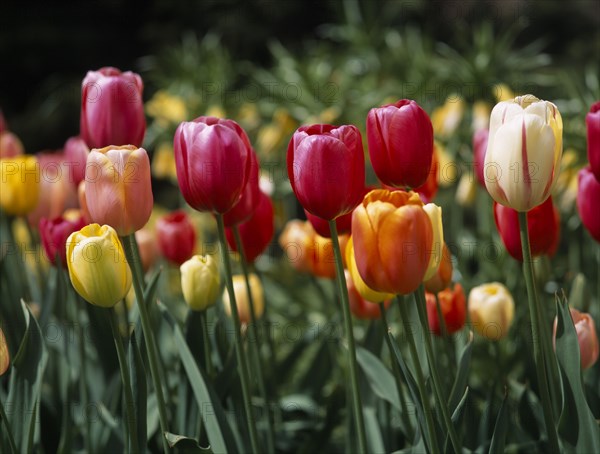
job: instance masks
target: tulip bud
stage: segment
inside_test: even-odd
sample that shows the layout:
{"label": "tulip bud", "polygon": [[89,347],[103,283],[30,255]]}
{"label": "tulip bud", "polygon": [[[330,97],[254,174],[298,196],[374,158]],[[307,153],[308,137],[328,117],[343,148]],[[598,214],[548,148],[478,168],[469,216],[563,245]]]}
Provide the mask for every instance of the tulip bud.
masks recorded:
{"label": "tulip bud", "polygon": [[[351,275],[348,270],[345,270],[346,284],[347,285],[350,311],[356,318],[366,320],[375,320],[381,318],[381,313],[379,304],[365,300],[355,286]],[[390,306],[391,302],[392,301],[388,300],[383,303],[386,309]]]}
{"label": "tulip bud", "polygon": [[86,168],[87,160],[90,150],[86,143],[81,137],[77,136],[78,137],[72,137],[67,140],[64,146],[64,151],[65,161],[68,167],[70,179],[70,183],[76,187],[84,180]]}
{"label": "tulip bud", "polygon": [[0,159],[8,159],[16,157],[24,154],[24,148],[22,143],[18,137],[10,131],[5,131],[0,133]]}
{"label": "tulip bud", "polygon": [[129,71],[122,73],[118,68],[104,67],[97,71],[89,71],[82,83],[82,94],[80,124],[80,134],[87,145],[92,148],[102,148],[114,144],[121,145],[130,144],[138,147],[142,145],[146,127],[142,95],[143,89],[143,83],[141,77],[137,74]]}
{"label": "tulip bud", "polygon": [[499,340],[507,335],[509,329],[514,317],[514,301],[511,294],[505,286],[496,282],[475,286],[469,294],[468,301],[469,314],[473,328],[480,335],[490,340]]}
{"label": "tulip bud", "polygon": [[181,285],[184,298],[190,309],[197,311],[202,311],[215,304],[219,294],[220,286],[220,278],[218,261],[213,255],[195,255],[180,266],[181,273]]}
{"label": "tulip bud", "polygon": [[193,255],[196,243],[196,237],[195,228],[187,214],[183,210],[179,210],[164,216],[157,220],[156,227],[159,248],[163,256],[175,264],[180,265],[187,260]]}
{"label": "tulip bud", "polygon": [[598,208],[598,202],[600,199],[600,183],[593,174],[590,167],[581,169],[578,175],[578,183],[577,208],[583,224],[594,239],[600,243],[600,211]]}
{"label": "tulip bud", "polygon": [[316,125],[300,127],[294,134],[288,146],[287,157],[287,168],[292,188],[302,207],[314,215],[326,220],[332,220],[352,211],[360,201],[364,193],[365,165],[361,135],[357,128],[351,125],[336,126]]}
{"label": "tulip bud", "polygon": [[85,181],[85,195],[87,208],[93,222],[107,224],[113,227],[120,236],[126,236],[142,228],[149,220],[153,205],[153,198],[151,186],[150,163],[146,150],[128,145],[126,146],[112,146],[92,150],[87,161]]}
{"label": "tulip bud", "polygon": [[[374,190],[369,193],[354,211],[352,225],[354,253],[358,270],[366,285],[375,291],[398,294],[413,293],[422,282],[429,269],[437,270],[431,261],[434,242],[434,226],[423,206],[418,194],[413,192]],[[437,220],[435,226],[438,231],[435,235],[441,235]],[[439,264],[440,253],[437,259]]]}
{"label": "tulip bud", "polygon": [[378,303],[385,300],[389,300],[394,297],[394,294],[377,292],[367,286],[364,282],[358,270],[354,253],[354,248],[352,238],[350,238],[347,244],[345,253],[349,276],[352,280],[352,287],[360,296],[364,300],[371,303]]}
{"label": "tulip bud", "polygon": [[587,134],[587,142],[588,158],[591,169],[597,181],[600,181],[600,100],[591,106],[590,111],[586,116]]}
{"label": "tulip bud", "polygon": [[[243,275],[234,275],[233,280],[234,292],[240,321],[243,325],[247,325],[252,322],[245,279]],[[249,276],[250,286],[256,319],[262,317],[264,310],[264,303],[262,283],[256,274],[251,273]],[[223,303],[225,311],[229,317],[231,315],[230,297],[226,288],[223,294]]]}
{"label": "tulip bud", "polygon": [[448,287],[451,281],[453,269],[452,261],[452,257],[446,243],[444,243],[442,251],[442,257],[438,268],[435,274],[429,279],[424,282],[426,291],[433,293],[438,293]]}
{"label": "tulip bud", "polygon": [[17,216],[22,216],[27,214],[35,209],[39,201],[40,169],[38,159],[32,156],[17,156],[10,159],[4,159],[0,160],[0,206],[7,214]]}
{"label": "tulip bud", "polygon": [[132,283],[131,271],[127,262],[123,248],[116,231],[110,226],[106,225],[90,224],[79,231],[72,233],[67,240],[66,247],[66,259],[71,282],[76,291],[86,300],[90,303],[101,307],[110,308],[125,297],[129,291]]}
{"label": "tulip bud", "polygon": [[[554,205],[551,196],[547,200],[540,205],[527,212],[528,230],[532,257],[550,253],[559,240],[560,218],[558,210]],[[494,202],[494,217],[497,229],[501,237],[502,241],[510,255],[518,261],[523,261],[518,215],[517,211]]]}
{"label": "tulip bud", "polygon": [[71,234],[84,228],[87,224],[83,217],[80,215],[72,220],[62,216],[50,220],[46,218],[41,219],[39,225],[39,231],[42,244],[47,258],[52,264],[56,264],[58,254],[59,263],[65,268],[67,267],[66,256],[66,243],[68,238]]}
{"label": "tulip bud", "polygon": [[[456,283],[453,289],[448,288],[438,293],[438,299],[446,328],[448,334],[452,334],[460,330],[464,326],[466,319],[466,299],[464,291],[460,284]],[[426,293],[426,303],[429,326],[433,333],[439,336],[442,334],[441,326],[437,309],[436,296],[431,293]]]}
{"label": "tulip bud", "polygon": [[250,174],[240,198],[238,202],[228,211],[223,215],[224,225],[228,228],[246,221],[250,218],[259,203],[260,197],[259,179],[260,167],[256,153],[253,150],[250,154]]}
{"label": "tulip bud", "polygon": [[138,247],[143,270],[145,273],[152,268],[158,257],[158,250],[155,237],[151,231],[146,228],[143,228],[135,232],[135,237]]}
{"label": "tulip bud", "polygon": [[174,138],[174,149],[179,186],[184,197],[188,204],[198,211],[210,211],[221,214],[231,210],[238,201],[250,176],[252,147],[244,130],[235,121],[211,117],[199,117],[193,121],[180,123]]}
{"label": "tulip bud", "polygon": [[[263,253],[270,243],[274,233],[274,221],[273,206],[270,197],[259,190],[256,208],[249,219],[239,225],[238,228],[245,256],[248,262],[253,262],[257,257]],[[226,228],[226,234],[227,242],[234,252],[238,252],[232,228]]]}
{"label": "tulip bud", "polygon": [[[589,369],[598,360],[600,348],[594,321],[590,314],[581,312],[574,308],[570,308],[570,312],[575,328],[577,334],[580,352],[580,360],[582,369]],[[556,349],[556,334],[558,321],[555,317],[553,332],[553,338],[554,346]]]}
{"label": "tulip bud", "polygon": [[389,105],[371,109],[368,115],[366,126],[370,158],[375,172],[380,181],[384,184],[398,188],[415,188],[421,186],[426,181],[432,163],[433,149],[433,129],[431,121],[426,112],[414,101],[405,99]]}
{"label": "tulip bud", "polygon": [[10,363],[10,356],[7,343],[5,337],[1,328],[0,329],[0,376],[4,375],[4,373],[8,370]]}
{"label": "tulip bud", "polygon": [[520,212],[528,211],[545,201],[549,196],[558,177],[562,150],[562,137],[563,127],[561,115],[555,105],[547,101],[541,101],[530,94],[510,101],[501,102],[494,107],[491,116],[488,143],[485,159],[485,182],[487,190],[496,202]]}

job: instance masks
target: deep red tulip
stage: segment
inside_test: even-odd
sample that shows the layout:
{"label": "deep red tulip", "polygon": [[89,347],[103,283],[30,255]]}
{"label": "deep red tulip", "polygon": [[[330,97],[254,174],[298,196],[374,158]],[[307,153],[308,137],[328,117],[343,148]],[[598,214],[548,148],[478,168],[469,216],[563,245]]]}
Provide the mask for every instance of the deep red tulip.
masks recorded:
{"label": "deep red tulip", "polygon": [[367,133],[369,152],[374,171],[381,182],[386,185],[398,188],[415,188],[424,184],[429,174],[432,162],[433,152],[433,129],[431,121],[426,112],[414,101],[404,99],[393,104],[371,109],[367,118]]}
{"label": "deep red tulip", "polygon": [[475,132],[473,136],[473,165],[475,174],[480,185],[485,188],[485,158],[489,134],[489,129],[480,129]]}
{"label": "deep red tulip", "polygon": [[600,242],[600,212],[599,208],[600,194],[600,182],[595,177],[590,167],[587,167],[579,171],[578,178],[578,185],[577,206],[582,222],[592,237],[598,242]]}
{"label": "deep red tulip", "polygon": [[178,182],[182,193],[188,204],[198,211],[209,211],[222,214],[232,209],[239,200],[250,174],[252,151],[248,137],[242,128],[232,120],[202,116],[190,122],[182,122],[177,129],[174,138],[174,150]]}
{"label": "deep red tulip", "polygon": [[600,100],[592,105],[590,111],[586,116],[587,134],[588,158],[592,171],[595,176],[596,180],[600,182]]}
{"label": "deep red tulip", "polygon": [[80,182],[84,180],[86,167],[87,158],[90,153],[90,149],[82,138],[78,136],[72,137],[67,140],[64,146],[65,163],[68,167],[70,179],[69,180],[71,184],[73,184],[76,189],[78,187]]}
{"label": "deep red tulip", "polygon": [[195,229],[188,215],[183,210],[179,210],[161,217],[156,224],[156,230],[159,248],[163,256],[175,264],[180,265],[190,258],[193,255],[196,243],[196,236]]}
{"label": "deep red tulip", "polygon": [[[530,243],[532,257],[550,253],[555,251],[559,235],[560,221],[559,213],[552,201],[552,197],[549,197],[546,201],[531,210],[527,212],[528,228]],[[511,256],[517,260],[523,261],[522,249],[517,211],[503,205],[494,202],[494,216],[497,228],[504,245]]]}
{"label": "deep red tulip", "polygon": [[[448,288],[438,293],[438,298],[442,314],[446,328],[448,334],[452,334],[462,329],[466,321],[466,297],[463,288],[458,282],[453,289]],[[426,295],[426,303],[429,326],[433,333],[439,336],[442,332],[436,304],[435,295],[427,292]]]}
{"label": "deep red tulip", "polygon": [[256,153],[253,150],[250,154],[251,167],[250,168],[250,176],[247,181],[239,201],[234,205],[232,209],[226,212],[223,216],[225,226],[230,227],[241,223],[249,219],[257,206],[260,196],[259,179],[260,167]]}
{"label": "deep red tulip", "polygon": [[61,216],[52,219],[42,218],[39,223],[39,231],[42,244],[46,255],[48,259],[52,264],[56,264],[56,257],[59,256],[62,267],[67,269],[66,254],[66,242],[71,233],[78,231],[87,225],[85,220],[82,216],[67,219]]}
{"label": "deep red tulip", "polygon": [[122,73],[119,69],[111,67],[105,67],[95,71],[89,71],[82,83],[82,94],[80,124],[80,134],[90,148],[101,148],[112,145],[125,145],[129,144],[141,147],[146,128],[142,95],[143,89],[143,82],[139,75],[130,71]]}
{"label": "deep red tulip", "polygon": [[[248,220],[238,226],[240,236],[247,261],[252,262],[263,253],[270,243],[274,233],[274,216],[273,207],[270,197],[261,191],[259,194],[259,199],[258,204],[254,212]],[[230,247],[237,252],[237,249],[232,228],[226,228],[226,234],[227,240]]]}
{"label": "deep red tulip", "polygon": [[364,192],[365,166],[361,134],[354,125],[335,126],[329,125],[313,125],[300,127],[294,134],[289,144],[287,154],[287,168],[292,188],[301,205],[312,214],[328,221],[351,212],[361,202]]}

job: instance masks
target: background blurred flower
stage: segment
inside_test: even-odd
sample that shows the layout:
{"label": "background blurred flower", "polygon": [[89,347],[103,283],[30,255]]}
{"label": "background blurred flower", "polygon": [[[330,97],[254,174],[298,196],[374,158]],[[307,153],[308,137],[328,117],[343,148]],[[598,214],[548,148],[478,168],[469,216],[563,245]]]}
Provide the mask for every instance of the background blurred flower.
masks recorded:
{"label": "background blurred flower", "polygon": [[158,219],[156,223],[156,232],[159,248],[163,256],[175,264],[180,265],[187,260],[193,255],[196,244],[196,235],[194,226],[185,211],[181,210],[177,210]]}
{"label": "background blurred flower", "polygon": [[[448,334],[452,334],[460,330],[464,326],[466,319],[466,297],[463,289],[460,283],[456,283],[453,289],[448,288],[438,293],[437,295],[446,328]],[[426,292],[426,298],[427,312],[430,330],[438,336],[442,335],[441,326],[437,310],[435,294]]]}
{"label": "background blurred flower", "polygon": [[[570,312],[575,328],[577,334],[580,352],[581,369],[589,369],[598,359],[600,348],[594,321],[590,314],[581,312],[574,308],[570,308]],[[557,318],[555,318],[553,332],[554,347],[556,347]]]}
{"label": "background blurred flower", "polygon": [[24,149],[23,145],[21,141],[14,133],[8,131],[0,132],[0,159],[4,159],[11,158],[24,154]]}
{"label": "background blurred flower", "polygon": [[465,102],[458,94],[450,94],[443,105],[433,110],[431,117],[431,121],[434,133],[437,137],[446,138],[450,136],[455,132],[463,118],[465,107]]}
{"label": "background blurred flower", "polygon": [[84,181],[87,161],[90,151],[89,147],[81,137],[77,136],[75,137],[71,137],[64,143],[64,159],[68,168],[69,176],[69,182],[76,188],[83,179]]}
{"label": "background blurred flower", "polygon": [[145,273],[150,270],[158,258],[159,253],[154,233],[145,227],[135,232],[135,238],[138,245],[142,267]]}
{"label": "background blurred flower", "polygon": [[67,267],[66,256],[66,242],[69,236],[74,232],[81,230],[87,223],[80,214],[77,218],[71,219],[62,216],[51,219],[42,218],[39,223],[39,228],[40,238],[47,258],[52,264],[56,264],[57,256],[60,264],[65,268]]}
{"label": "background blurred flower", "polygon": [[[234,275],[233,280],[235,299],[237,303],[238,314],[242,325],[247,325],[252,322],[245,279],[243,275]],[[262,283],[256,274],[252,273],[248,275],[256,319],[260,319],[264,311],[264,300]],[[231,316],[230,298],[226,287],[223,294],[223,305],[227,315]]]}
{"label": "background blurred flower", "polygon": [[8,370],[10,363],[10,356],[7,343],[3,332],[0,327],[0,376],[4,375],[4,373]]}
{"label": "background blurred flower", "polygon": [[588,158],[591,169],[597,180],[600,181],[600,100],[592,105],[589,112],[586,116],[587,134],[587,144]]}
{"label": "background blurred flower", "polygon": [[600,195],[600,182],[595,177],[590,168],[591,167],[587,167],[579,171],[577,203],[578,212],[585,227],[593,238],[600,243],[600,211],[599,207]]}
{"label": "background blurred flower", "polygon": [[35,209],[39,201],[40,189],[40,166],[36,157],[30,156],[16,156],[12,158],[0,160],[0,206],[7,214],[20,216],[28,214]]}
{"label": "background blurred flower", "polygon": [[184,298],[190,309],[197,311],[202,311],[215,304],[219,294],[220,288],[220,277],[218,260],[212,255],[195,255],[181,265],[181,285]]}
{"label": "background blurred flower", "polygon": [[158,90],[150,100],[146,104],[146,111],[150,117],[153,117],[161,127],[167,127],[171,124],[177,124],[185,120],[188,115],[187,108],[184,100],[179,96],[174,95],[165,90]]}
{"label": "background blurred flower", "polygon": [[514,301],[511,294],[503,284],[495,282],[480,285],[473,288],[469,294],[468,301],[469,314],[473,329],[484,338],[491,340],[498,340],[506,336],[513,320],[514,314]]}

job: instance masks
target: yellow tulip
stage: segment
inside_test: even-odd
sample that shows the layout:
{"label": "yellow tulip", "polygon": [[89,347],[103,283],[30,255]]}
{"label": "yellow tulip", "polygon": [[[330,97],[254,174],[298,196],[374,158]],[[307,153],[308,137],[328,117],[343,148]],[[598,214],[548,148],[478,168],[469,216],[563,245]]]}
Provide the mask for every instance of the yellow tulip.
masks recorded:
{"label": "yellow tulip", "polygon": [[458,126],[459,126],[464,114],[465,106],[464,100],[460,96],[454,95],[450,95],[446,100],[443,106],[437,108],[432,112],[431,119],[435,135],[441,137],[448,137],[454,133]]}
{"label": "yellow tulip", "polygon": [[132,284],[131,272],[125,256],[124,251],[116,231],[111,227],[107,225],[90,224],[79,231],[72,233],[69,237],[66,244],[66,257],[70,279],[76,291],[86,300],[92,304],[107,308],[111,308],[126,296]]}
{"label": "yellow tulip", "polygon": [[16,156],[9,159],[0,159],[0,206],[8,215],[22,216],[27,214],[34,210],[38,204],[40,192],[40,167],[37,158],[33,156]]}
{"label": "yellow tulip", "polygon": [[428,280],[435,275],[439,267],[442,257],[444,243],[442,217],[442,208],[433,203],[428,203],[423,208],[429,218],[432,226],[433,238],[430,251],[430,256],[428,264],[423,280]]}
{"label": "yellow tulip", "polygon": [[216,258],[212,255],[195,255],[181,265],[181,285],[184,298],[190,309],[197,311],[202,311],[215,304],[219,294],[220,286],[220,278],[218,262]]}
{"label": "yellow tulip", "polygon": [[[245,279],[243,275],[234,275],[233,280],[234,290],[237,307],[240,320],[244,326],[252,322]],[[249,278],[255,313],[257,320],[261,317],[264,311],[264,300],[262,283],[256,274],[250,274]],[[225,311],[231,317],[231,308],[229,295],[226,288],[223,295],[223,303]]]}
{"label": "yellow tulip", "polygon": [[514,301],[511,294],[505,286],[496,282],[492,282],[475,287],[471,291],[468,298],[468,307],[471,321],[474,330],[482,336],[490,340],[498,340],[506,336],[510,326],[514,317]]}

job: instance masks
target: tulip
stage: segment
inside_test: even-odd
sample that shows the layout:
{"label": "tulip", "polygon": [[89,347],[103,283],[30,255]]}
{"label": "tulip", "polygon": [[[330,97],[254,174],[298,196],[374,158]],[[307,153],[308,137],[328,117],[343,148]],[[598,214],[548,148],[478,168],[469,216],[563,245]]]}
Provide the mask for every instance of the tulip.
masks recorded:
{"label": "tulip", "polygon": [[[458,282],[453,289],[448,288],[438,293],[437,295],[445,325],[447,334],[452,334],[460,330],[464,326],[466,319],[466,299],[464,291],[461,285]],[[439,336],[442,335],[442,331],[437,308],[436,298],[434,294],[426,292],[426,303],[429,326],[433,333]]]}
{"label": "tulip", "polygon": [[[331,238],[331,233],[328,221],[312,214],[306,210],[304,210],[307,219],[313,227],[317,234],[323,237],[327,238]],[[335,219],[336,226],[338,234],[350,233],[351,229],[352,215],[352,211],[344,215],[340,216]]]}
{"label": "tulip", "polygon": [[429,174],[433,155],[433,129],[431,121],[427,113],[413,100],[401,100],[393,104],[371,109],[367,118],[367,133],[369,152],[374,171],[381,182],[387,185],[399,188],[409,187],[414,188],[421,186],[426,180]]}
{"label": "tulip", "polygon": [[[240,322],[244,325],[248,325],[252,321],[245,279],[243,275],[234,275],[233,280],[234,290]],[[258,319],[263,315],[264,309],[263,287],[261,282],[255,273],[250,273],[249,278],[250,286],[256,318]],[[223,303],[226,314],[231,317],[230,298],[226,287],[223,294]]]}
{"label": "tulip", "polygon": [[179,186],[184,197],[188,204],[198,211],[211,211],[215,213],[222,214],[232,209],[239,200],[246,183],[250,177],[252,149],[248,137],[241,127],[235,121],[211,117],[199,117],[193,121],[180,123],[174,138],[174,149]]}
{"label": "tulip", "polygon": [[155,237],[151,231],[146,228],[143,228],[135,232],[135,238],[138,245],[142,267],[143,271],[146,273],[155,263],[158,257],[158,250]]}
{"label": "tulip", "polygon": [[180,265],[187,260],[193,255],[196,243],[196,237],[195,228],[187,214],[183,210],[179,210],[164,216],[157,220],[156,227],[159,248],[163,256],[175,264]]}
{"label": "tulip", "polygon": [[510,101],[499,102],[491,112],[488,143],[485,159],[485,183],[488,191],[494,200],[503,205],[525,213],[545,201],[549,196],[558,177],[562,152],[562,118],[556,106],[550,102],[540,100],[531,95],[526,95]]}
{"label": "tulip", "polygon": [[453,269],[451,252],[445,242],[443,246],[441,260],[436,272],[430,279],[424,281],[425,290],[432,293],[438,293],[447,288],[451,282]]}
{"label": "tulip", "polygon": [[508,290],[504,285],[497,282],[492,282],[475,287],[470,291],[468,299],[468,305],[471,322],[475,331],[482,336],[490,340],[499,340],[507,335],[509,329],[514,317],[514,301],[512,296]]}
{"label": "tulip", "polygon": [[480,129],[474,132],[472,143],[473,143],[473,167],[478,181],[481,186],[485,187],[486,174],[485,161],[486,152],[488,144],[489,133],[489,129]]}
{"label": "tulip", "polygon": [[123,248],[116,231],[111,226],[105,225],[91,224],[78,231],[72,233],[67,240],[66,247],[66,259],[71,282],[76,291],[91,304],[107,308],[111,308],[125,297],[131,288],[132,276]]}
{"label": "tulip", "polygon": [[85,195],[87,208],[93,222],[111,225],[120,236],[126,236],[142,228],[149,220],[153,205],[153,197],[151,187],[150,162],[146,150],[129,145],[127,146],[112,146],[92,150],[87,161],[85,181]]}
{"label": "tulip", "polygon": [[[345,269],[346,282],[348,293],[350,311],[356,318],[366,320],[374,320],[381,317],[381,313],[379,304],[365,300],[355,286],[351,275],[349,271]],[[389,308],[391,301],[389,300],[384,303],[385,308]]]}
{"label": "tulip", "polygon": [[5,337],[1,328],[0,329],[0,376],[4,375],[4,373],[8,370],[10,363],[10,356],[7,343]]}
{"label": "tulip", "polygon": [[37,158],[30,156],[17,156],[10,159],[4,159],[0,160],[0,206],[8,215],[22,216],[27,214],[35,209],[39,201],[40,171],[40,167]]}
{"label": "tulip", "polygon": [[[270,243],[274,233],[274,221],[273,206],[270,197],[259,190],[256,209],[249,219],[238,226],[240,237],[243,247],[245,257],[248,262],[253,262],[257,257],[263,253]],[[232,228],[226,228],[226,237],[229,245],[234,251],[238,252],[234,234]]]}
{"label": "tulip", "polygon": [[600,182],[600,100],[591,106],[590,111],[586,116],[587,134],[587,142],[588,158],[592,171],[595,176],[596,180]]}
{"label": "tulip", "polygon": [[65,268],[67,267],[66,254],[66,243],[68,238],[71,234],[84,228],[87,224],[84,218],[79,214],[78,218],[70,219],[62,216],[54,218],[50,220],[46,218],[42,218],[39,223],[39,231],[41,240],[46,256],[51,263],[57,263],[57,255],[60,264]]}
{"label": "tulip", "polygon": [[[551,196],[547,200],[540,205],[527,212],[528,230],[532,257],[550,253],[554,245],[556,245],[559,238],[560,218],[558,210],[554,205]],[[519,227],[518,212],[510,208],[494,202],[494,217],[497,229],[504,245],[511,256],[519,261],[523,261],[522,250]]]}
{"label": "tulip", "polygon": [[253,150],[250,154],[251,167],[250,168],[250,176],[246,184],[239,200],[232,208],[223,215],[224,223],[226,227],[231,227],[246,221],[251,217],[261,198],[259,184],[259,177],[260,167],[256,153]]}
{"label": "tulip", "polygon": [[364,192],[365,166],[361,134],[356,127],[351,125],[337,126],[316,124],[316,125],[300,127],[294,134],[288,146],[287,157],[287,168],[292,188],[301,205],[312,214],[328,221],[351,212],[360,202]]}
{"label": "tulip", "polygon": [[438,179],[440,172],[439,167],[439,160],[436,153],[433,154],[432,162],[429,173],[426,180],[423,184],[419,186],[414,188],[413,191],[419,193],[423,202],[428,203],[434,199],[438,191]]}
{"label": "tulip", "polygon": [[486,130],[487,131],[489,127],[489,121],[491,110],[491,106],[488,102],[482,101],[477,101],[473,104],[472,111],[472,131]]}
{"label": "tulip", "polygon": [[442,212],[442,208],[432,203],[428,203],[423,208],[430,220],[432,228],[433,237],[430,249],[430,256],[427,268],[423,280],[428,280],[434,276],[438,269],[441,261],[444,243],[443,235]]}
{"label": "tulip", "polygon": [[455,94],[451,94],[446,100],[443,106],[437,108],[432,112],[431,121],[435,135],[441,137],[449,137],[454,133],[460,124],[464,115],[465,103],[461,97]]}
{"label": "tulip", "polygon": [[79,205],[82,215],[85,219],[87,223],[91,223],[91,216],[88,209],[86,197],[85,192],[85,180],[80,182],[77,189],[77,194]]}
{"label": "tulip", "polygon": [[477,190],[477,182],[471,177],[473,176],[466,173],[461,176],[458,184],[455,195],[455,200],[459,205],[464,207],[468,207],[472,206],[475,201]]}
{"label": "tulip", "polygon": [[[580,354],[580,361],[582,369],[588,369],[598,360],[600,348],[594,321],[590,314],[581,312],[574,308],[570,308],[570,313],[574,324],[578,339]],[[554,346],[556,349],[556,336],[558,319],[554,318],[553,337]]]}
{"label": "tulip", "polygon": [[581,170],[578,175],[578,186],[577,205],[579,214],[583,224],[594,239],[600,243],[600,212],[598,208],[598,202],[600,199],[600,182],[596,180],[590,168],[590,166]]}
{"label": "tulip", "polygon": [[64,146],[64,152],[66,164],[68,166],[70,179],[70,183],[76,187],[84,180],[87,160],[90,150],[86,143],[81,137],[77,136],[78,137],[72,137],[67,140]]}
{"label": "tulip", "polygon": [[[406,294],[414,292],[422,282],[426,274],[437,269],[435,262],[441,260],[441,253],[432,260],[432,249],[434,245],[434,230],[439,228],[439,223],[433,224],[418,195],[413,192],[374,190],[369,193],[354,211],[352,225],[354,252],[359,273],[366,285],[375,291],[398,294]],[[441,231],[435,237],[441,238]]]}
{"label": "tulip", "polygon": [[[358,271],[354,251],[353,241],[351,237],[347,243],[345,255],[349,275],[352,282],[352,288],[359,294],[362,299],[372,303],[378,303],[393,298],[394,294],[377,292],[367,286],[364,282]],[[352,304],[352,299],[349,300]],[[348,276],[347,278],[347,284],[348,282]]]}
{"label": "tulip", "polygon": [[138,147],[142,145],[146,127],[142,95],[143,89],[143,83],[141,77],[137,74],[129,71],[123,73],[118,69],[110,67],[104,67],[97,71],[89,71],[82,83],[82,94],[80,124],[80,134],[87,145],[92,148],[102,148],[114,144],[121,145],[130,144]]}
{"label": "tulip", "polygon": [[18,137],[10,131],[5,131],[0,133],[0,159],[7,159],[22,155],[24,154],[24,148],[22,143]]}
{"label": "tulip", "polygon": [[219,295],[220,285],[220,278],[218,261],[213,255],[195,255],[180,266],[181,273],[181,283],[183,295],[186,302],[190,308],[195,311],[203,311],[215,304]]}

